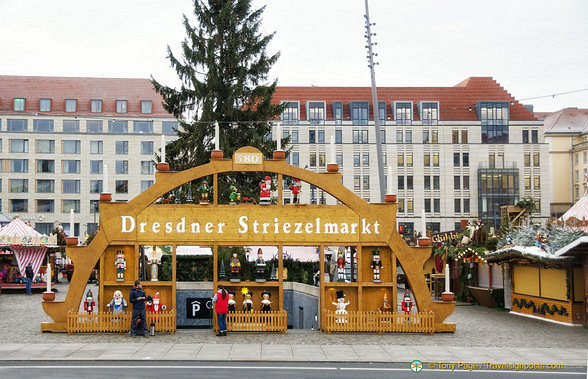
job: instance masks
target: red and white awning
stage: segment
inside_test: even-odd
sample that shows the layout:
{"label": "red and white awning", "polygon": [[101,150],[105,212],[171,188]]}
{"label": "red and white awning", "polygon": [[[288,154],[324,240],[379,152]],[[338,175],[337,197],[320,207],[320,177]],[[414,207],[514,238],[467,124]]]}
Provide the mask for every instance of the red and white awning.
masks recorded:
{"label": "red and white awning", "polygon": [[587,233],[588,233],[588,195],[585,194],[566,212],[559,218],[559,221],[563,221],[565,222],[571,219],[579,221],[580,222],[571,224],[567,223],[566,224],[576,229],[580,229]]}

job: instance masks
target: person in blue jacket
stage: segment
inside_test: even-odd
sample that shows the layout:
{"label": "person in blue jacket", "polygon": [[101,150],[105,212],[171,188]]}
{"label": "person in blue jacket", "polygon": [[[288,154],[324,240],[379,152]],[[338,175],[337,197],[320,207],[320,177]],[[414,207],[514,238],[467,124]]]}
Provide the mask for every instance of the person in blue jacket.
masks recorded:
{"label": "person in blue jacket", "polygon": [[131,329],[130,333],[132,338],[138,333],[142,333],[144,337],[148,338],[148,333],[146,319],[146,309],[145,307],[146,295],[139,280],[136,280],[134,284],[136,285],[131,289],[129,297],[131,302],[133,306],[132,312]]}

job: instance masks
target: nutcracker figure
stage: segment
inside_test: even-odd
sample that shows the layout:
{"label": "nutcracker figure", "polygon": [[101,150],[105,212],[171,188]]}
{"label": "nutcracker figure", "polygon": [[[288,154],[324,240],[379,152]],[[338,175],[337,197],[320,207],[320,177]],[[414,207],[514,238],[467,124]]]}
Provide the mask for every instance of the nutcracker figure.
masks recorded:
{"label": "nutcracker figure", "polygon": [[235,186],[230,186],[230,190],[231,192],[229,196],[230,204],[237,204],[240,200],[240,194]]}
{"label": "nutcracker figure", "polygon": [[271,295],[270,291],[266,290],[265,289],[262,293],[261,310],[261,312],[266,313],[271,311],[271,301],[269,300],[271,296]]}
{"label": "nutcracker figure", "polygon": [[345,280],[345,272],[344,268],[346,263],[344,256],[344,251],[342,248],[338,253],[337,264],[337,268],[338,282],[344,282]]}
{"label": "nutcracker figure", "polygon": [[380,277],[380,269],[383,268],[381,261],[380,253],[377,249],[372,251],[372,260],[373,278],[373,282],[381,282]]}
{"label": "nutcracker figure", "polygon": [[205,178],[202,183],[198,190],[200,193],[201,198],[200,199],[200,204],[209,204],[209,195],[211,188],[208,184],[208,182]]}
{"label": "nutcracker figure", "polygon": [[410,314],[413,306],[413,302],[412,301],[409,293],[407,289],[404,293],[404,298],[401,304],[402,304],[402,311],[406,314]]}
{"label": "nutcracker figure", "polygon": [[271,183],[272,181],[270,176],[266,176],[263,182],[260,183],[260,204],[270,204],[271,194]]}
{"label": "nutcracker figure", "polygon": [[299,203],[299,197],[301,190],[301,184],[299,179],[294,179],[292,183],[291,182],[289,190],[290,189],[291,190],[293,197],[293,204]]}
{"label": "nutcracker figure", "polygon": [[381,306],[379,307],[379,311],[384,313],[388,312],[392,313],[392,307],[389,302],[389,300],[387,296],[387,293],[385,293],[383,298]]}
{"label": "nutcracker figure", "polygon": [[93,296],[91,290],[88,290],[85,301],[84,302],[84,309],[88,314],[92,314],[95,306],[95,302],[93,298]]}
{"label": "nutcracker figure", "polygon": [[256,282],[265,282],[265,274],[266,264],[264,259],[263,258],[263,252],[261,248],[259,248],[257,253],[258,257],[255,262],[256,272]]}
{"label": "nutcracker figure", "polygon": [[240,282],[239,274],[241,269],[241,266],[237,253],[233,253],[230,265],[231,269],[231,277],[230,281],[233,282]]}
{"label": "nutcracker figure", "polygon": [[228,311],[231,313],[235,312],[235,293],[233,290],[229,290],[231,291],[228,291],[229,295],[228,306]]}
{"label": "nutcracker figure", "polygon": [[252,313],[253,311],[252,292],[245,287],[241,291],[244,296],[243,307],[243,311],[246,312]]}
{"label": "nutcracker figure", "polygon": [[117,255],[115,261],[115,265],[117,272],[117,281],[124,281],[124,271],[126,268],[126,261],[124,255],[124,251],[120,250],[118,252],[117,250]]}
{"label": "nutcracker figure", "polygon": [[125,299],[124,299],[121,291],[120,290],[116,290],[113,295],[113,298],[109,304],[107,304],[107,307],[113,314],[117,314],[122,312],[125,311],[128,306],[128,304]]}
{"label": "nutcracker figure", "polygon": [[158,265],[161,264],[161,260],[163,253],[159,247],[153,246],[152,249],[146,251],[146,255],[148,262],[151,266],[151,281],[158,281]]}

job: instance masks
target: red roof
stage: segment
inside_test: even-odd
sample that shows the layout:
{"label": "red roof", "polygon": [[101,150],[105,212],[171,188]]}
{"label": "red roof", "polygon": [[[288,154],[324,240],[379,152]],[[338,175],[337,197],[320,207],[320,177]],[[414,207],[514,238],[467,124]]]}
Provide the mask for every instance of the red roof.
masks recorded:
{"label": "red roof", "polygon": [[[413,119],[418,120],[419,114],[417,104],[422,101],[439,101],[439,120],[478,120],[475,104],[480,101],[505,101],[510,102],[510,120],[537,120],[533,115],[491,77],[471,77],[452,87],[378,87],[378,102],[386,102],[386,114],[393,119],[390,104],[395,101],[413,101]],[[343,101],[343,118],[349,118],[349,112],[348,104],[352,101],[370,101],[370,119],[373,115],[371,87],[277,87],[272,102],[277,103],[284,101],[300,101],[300,120],[306,120],[306,101],[326,101],[326,119],[332,119],[331,102],[336,101]]]}
{"label": "red roof", "polygon": [[[113,116],[170,117],[170,114],[165,111],[162,105],[162,97],[156,93],[149,79],[107,78],[72,77],[11,76],[0,75],[0,113],[28,114],[40,112],[40,98],[47,98],[52,99],[51,112],[43,112],[43,114],[65,115],[65,99],[77,99],[77,112],[66,113],[70,115]],[[13,107],[13,98],[26,98],[25,112],[14,112]],[[102,99],[102,113],[90,113],[91,99]],[[141,114],[141,100],[152,100],[152,114]],[[127,100],[127,113],[116,113],[116,100]]]}

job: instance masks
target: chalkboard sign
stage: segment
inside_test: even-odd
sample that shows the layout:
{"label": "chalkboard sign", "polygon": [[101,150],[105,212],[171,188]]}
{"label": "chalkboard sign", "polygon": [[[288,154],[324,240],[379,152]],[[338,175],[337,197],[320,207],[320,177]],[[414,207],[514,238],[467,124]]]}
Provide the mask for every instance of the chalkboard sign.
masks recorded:
{"label": "chalkboard sign", "polygon": [[213,306],[211,298],[186,298],[186,317],[189,319],[206,319],[211,317],[211,311]]}

